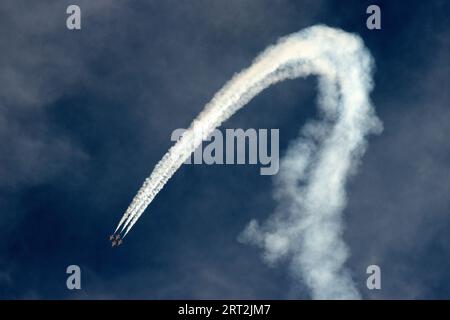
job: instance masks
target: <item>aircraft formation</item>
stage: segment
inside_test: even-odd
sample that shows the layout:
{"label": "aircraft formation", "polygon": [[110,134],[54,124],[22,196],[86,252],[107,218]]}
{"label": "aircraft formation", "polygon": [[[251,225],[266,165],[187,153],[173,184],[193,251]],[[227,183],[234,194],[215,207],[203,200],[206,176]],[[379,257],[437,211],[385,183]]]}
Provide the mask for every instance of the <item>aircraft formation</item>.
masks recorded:
{"label": "aircraft formation", "polygon": [[111,235],[109,238],[110,242],[111,240],[112,246],[112,247],[116,247],[120,246],[123,242],[123,239],[121,239],[120,234],[115,234],[117,235]]}

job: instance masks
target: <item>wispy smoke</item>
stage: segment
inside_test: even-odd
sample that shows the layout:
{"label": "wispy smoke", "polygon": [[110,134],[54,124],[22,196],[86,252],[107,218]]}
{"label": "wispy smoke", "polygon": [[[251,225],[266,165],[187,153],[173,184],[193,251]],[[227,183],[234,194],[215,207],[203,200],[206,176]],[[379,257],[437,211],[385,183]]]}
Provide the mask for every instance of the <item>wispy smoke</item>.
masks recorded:
{"label": "wispy smoke", "polygon": [[178,142],[167,152],[138,192],[116,228],[127,234],[159,191],[183,163],[208,135],[263,90],[273,84],[284,80],[311,75],[319,75],[319,106],[322,112],[322,121],[306,124],[300,137],[291,144],[281,162],[281,169],[275,181],[275,195],[279,204],[273,216],[262,226],[252,220],[239,239],[263,247],[265,260],[272,263],[282,257],[288,257],[292,275],[305,283],[311,289],[313,298],[325,299],[330,298],[359,298],[359,294],[352,281],[349,272],[343,267],[348,255],[348,250],[342,239],[342,211],[345,206],[345,185],[348,175],[353,172],[358,161],[364,152],[367,133],[381,131],[381,124],[375,115],[368,96],[372,86],[371,77],[372,60],[360,37],[324,26],[314,26],[283,38],[260,54],[249,68],[235,75],[210,101]]}

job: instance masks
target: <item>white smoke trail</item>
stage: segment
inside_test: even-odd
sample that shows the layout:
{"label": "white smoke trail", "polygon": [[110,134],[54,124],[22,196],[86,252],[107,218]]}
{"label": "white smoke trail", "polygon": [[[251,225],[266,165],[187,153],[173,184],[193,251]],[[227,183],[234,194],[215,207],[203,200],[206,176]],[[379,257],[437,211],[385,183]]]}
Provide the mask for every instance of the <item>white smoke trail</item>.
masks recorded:
{"label": "white smoke trail", "polygon": [[127,234],[159,191],[197,147],[221,124],[263,90],[273,84],[286,79],[291,79],[312,74],[319,76],[319,106],[322,112],[323,121],[308,124],[301,135],[289,148],[281,164],[281,169],[276,182],[276,196],[279,203],[278,209],[269,221],[261,227],[253,220],[242,235],[242,240],[254,243],[264,248],[266,261],[273,262],[283,256],[290,255],[292,275],[306,282],[312,291],[313,298],[360,298],[348,272],[343,266],[348,255],[347,248],[341,238],[342,230],[342,211],[345,205],[345,181],[364,151],[366,134],[381,130],[381,124],[375,115],[368,96],[371,89],[371,58],[360,37],[324,26],[314,26],[283,38],[260,54],[249,68],[235,75],[213,98],[205,107],[179,141],[167,152],[140,189],[117,226],[116,231],[120,228]]}

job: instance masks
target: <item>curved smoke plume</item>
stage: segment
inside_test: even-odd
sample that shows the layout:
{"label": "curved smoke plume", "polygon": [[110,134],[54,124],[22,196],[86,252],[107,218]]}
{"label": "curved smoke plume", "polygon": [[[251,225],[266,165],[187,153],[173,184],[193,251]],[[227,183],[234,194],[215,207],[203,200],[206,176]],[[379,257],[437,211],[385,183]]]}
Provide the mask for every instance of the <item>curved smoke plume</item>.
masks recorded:
{"label": "curved smoke plume", "polygon": [[319,107],[322,112],[321,121],[307,124],[298,139],[291,144],[281,162],[281,169],[275,181],[275,195],[278,202],[277,210],[271,218],[261,226],[255,221],[250,222],[240,239],[257,245],[264,249],[264,259],[271,263],[284,256],[289,257],[291,274],[304,282],[311,289],[313,298],[356,298],[360,297],[348,271],[343,267],[348,255],[348,249],[342,239],[342,212],[346,202],[345,185],[348,175],[353,171],[365,148],[367,133],[381,131],[381,124],[375,115],[369,99],[369,93],[372,87],[371,73],[372,59],[359,37],[342,31],[324,26],[314,26],[280,39],[277,44],[269,47],[256,58],[250,67],[235,75],[209,102],[181,138],[163,157],[145,181],[117,226],[116,231],[128,233],[160,190],[197,147],[220,125],[264,89],[282,80],[315,75],[319,77]]}

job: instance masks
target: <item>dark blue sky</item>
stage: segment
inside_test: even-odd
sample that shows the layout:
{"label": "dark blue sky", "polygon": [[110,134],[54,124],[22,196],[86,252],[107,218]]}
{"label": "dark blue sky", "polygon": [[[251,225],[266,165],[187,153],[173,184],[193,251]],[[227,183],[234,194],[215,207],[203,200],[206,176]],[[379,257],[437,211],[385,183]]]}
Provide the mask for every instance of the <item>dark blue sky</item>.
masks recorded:
{"label": "dark blue sky", "polygon": [[[262,262],[260,249],[239,243],[236,239],[251,219],[265,220],[273,211],[272,177],[259,175],[258,166],[233,165],[221,166],[183,166],[146,211],[120,249],[112,250],[107,239],[140,185],[171,144],[170,135],[174,129],[186,127],[214,94],[234,73],[250,65],[255,55],[280,37],[319,23],[360,34],[375,59],[375,88],[371,97],[385,129],[381,135],[370,137],[368,149],[356,175],[349,181],[344,236],[352,254],[347,264],[364,299],[390,298],[413,299],[450,298],[450,133],[449,62],[450,32],[447,1],[297,1],[280,0],[174,1],[77,1],[82,10],[82,31],[73,32],[65,29],[66,7],[74,1],[5,1],[0,4],[0,135],[0,299],[95,299],[272,298],[277,299],[310,298],[307,288],[289,278],[286,263],[271,268]],[[225,124],[224,128],[280,128],[280,155],[305,122],[315,116],[316,79],[312,77],[277,84],[255,98]],[[382,291],[368,291],[365,286],[367,265],[376,264],[382,268]],[[67,291],[65,270],[72,263],[82,267],[82,291]],[[379,4],[382,11],[382,30],[370,31],[365,27],[367,5]]]}

